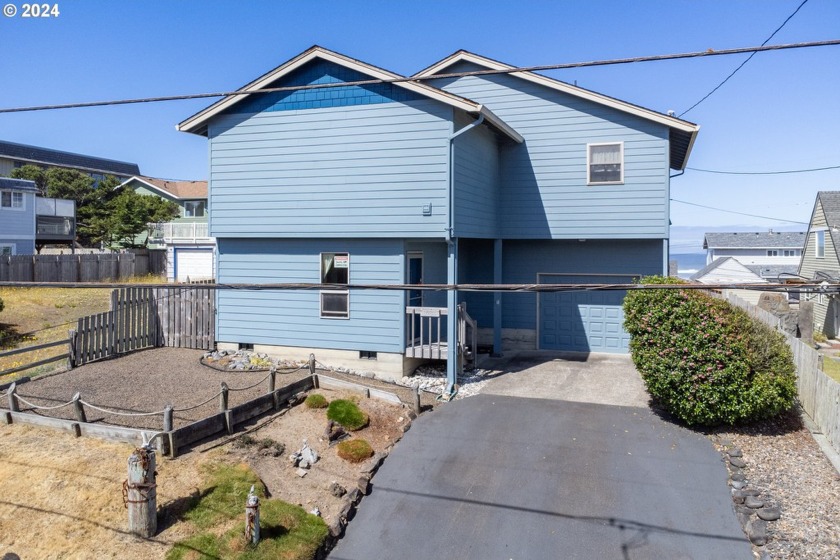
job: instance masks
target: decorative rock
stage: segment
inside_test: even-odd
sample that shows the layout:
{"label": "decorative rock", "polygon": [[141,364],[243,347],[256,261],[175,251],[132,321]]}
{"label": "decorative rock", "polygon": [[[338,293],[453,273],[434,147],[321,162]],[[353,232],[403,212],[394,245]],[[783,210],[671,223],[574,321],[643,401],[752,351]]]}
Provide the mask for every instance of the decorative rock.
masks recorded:
{"label": "decorative rock", "polygon": [[774,521],[779,519],[781,515],[780,507],[776,506],[766,506],[756,511],[758,517],[764,520],[769,521]]}
{"label": "decorative rock", "polygon": [[719,441],[721,446],[726,447],[732,447],[733,445],[732,441],[730,439],[724,438]]}
{"label": "decorative rock", "polygon": [[762,546],[767,543],[767,522],[761,519],[751,519],[746,525],[745,530],[750,541],[752,543],[758,546]]}
{"label": "decorative rock", "polygon": [[365,465],[360,471],[362,474],[371,475],[378,469],[385,457],[384,453],[376,453]]}
{"label": "decorative rock", "polygon": [[741,489],[745,487],[746,486],[746,482],[744,481],[732,480],[730,484],[733,488],[737,489]]}
{"label": "decorative rock", "polygon": [[352,489],[347,496],[347,498],[353,505],[358,504],[362,497],[362,492],[357,488]]}
{"label": "decorative rock", "polygon": [[308,472],[307,470],[300,468],[298,468],[296,472],[297,475],[302,478],[305,477]]}
{"label": "decorative rock", "polygon": [[311,514],[320,517],[321,515],[321,513],[318,507],[316,505],[309,513]]}
{"label": "decorative rock", "polygon": [[746,463],[742,458],[738,457],[731,457],[730,455],[729,462],[734,466],[740,468],[744,468],[746,467]]}
{"label": "decorative rock", "polygon": [[735,447],[727,451],[727,454],[731,457],[742,457],[742,452],[740,448]]}
{"label": "decorative rock", "polygon": [[345,497],[343,506],[339,513],[339,518],[345,521],[345,522],[351,520],[354,514],[354,505],[352,501],[349,497]]}
{"label": "decorative rock", "polygon": [[742,490],[742,494],[745,496],[759,496],[761,492],[756,489],[748,488]]}
{"label": "decorative rock", "polygon": [[341,517],[337,517],[328,523],[328,528],[330,535],[334,538],[340,538],[343,531],[344,525],[341,521]]}
{"label": "decorative rock", "polygon": [[345,488],[336,482],[335,481],[330,485],[329,489],[332,495],[339,498],[343,497],[347,492]]}
{"label": "decorative rock", "polygon": [[357,487],[360,492],[364,495],[368,494],[370,490],[370,481],[367,477],[363,476],[358,479],[357,483]]}
{"label": "decorative rock", "polygon": [[738,481],[746,481],[746,476],[741,472],[736,472],[731,475],[731,480]]}
{"label": "decorative rock", "polygon": [[301,459],[298,463],[298,467],[302,469],[309,469],[310,465],[308,461]]}
{"label": "decorative rock", "polygon": [[763,508],[765,504],[764,505],[764,501],[754,496],[746,496],[744,503],[745,506],[749,508],[756,509]]}

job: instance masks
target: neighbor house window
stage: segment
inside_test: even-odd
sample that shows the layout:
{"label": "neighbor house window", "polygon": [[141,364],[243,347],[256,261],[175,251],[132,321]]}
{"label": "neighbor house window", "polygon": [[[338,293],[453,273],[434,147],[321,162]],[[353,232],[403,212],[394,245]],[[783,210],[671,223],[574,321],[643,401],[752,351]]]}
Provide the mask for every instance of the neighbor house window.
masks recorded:
{"label": "neighbor house window", "polygon": [[24,193],[11,191],[0,191],[0,208],[19,209],[24,209]]}
{"label": "neighbor house window", "polygon": [[348,253],[321,253],[321,283],[334,285],[329,289],[322,290],[320,294],[320,311],[321,317],[330,318],[349,318],[349,290],[340,288],[349,284],[349,270],[350,262]]}
{"label": "neighbor house window", "polygon": [[0,256],[11,256],[15,255],[15,244],[0,244]]}
{"label": "neighbor house window", "polygon": [[815,232],[816,239],[815,250],[815,254],[816,258],[824,258],[825,254],[825,231],[824,230],[820,231]]}
{"label": "neighbor house window", "polygon": [[206,213],[206,201],[186,201],[184,204],[184,217],[204,217]]}
{"label": "neighbor house window", "polygon": [[778,251],[779,250],[767,250],[767,256],[770,257],[775,257],[779,256]]}
{"label": "neighbor house window", "polygon": [[797,250],[783,250],[783,256],[786,257],[794,257],[799,256],[799,251]]}
{"label": "neighbor house window", "polygon": [[623,182],[623,143],[610,143],[608,144],[587,144],[587,150],[588,184],[611,184]]}

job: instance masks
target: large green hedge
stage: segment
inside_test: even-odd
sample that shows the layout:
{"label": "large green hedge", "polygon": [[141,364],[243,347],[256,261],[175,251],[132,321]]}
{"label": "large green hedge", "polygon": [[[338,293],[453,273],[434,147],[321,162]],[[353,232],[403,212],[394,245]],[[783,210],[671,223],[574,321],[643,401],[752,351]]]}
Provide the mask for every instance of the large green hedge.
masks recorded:
{"label": "large green hedge", "polygon": [[[792,407],[796,396],[796,380],[792,354],[782,335],[724,301],[695,290],[661,289],[629,290],[624,302],[625,328],[631,335],[630,348],[633,361],[642,376],[651,395],[673,415],[689,424],[713,425],[746,422],[776,415]],[[681,284],[679,279],[658,277],[641,278],[641,284]]]}

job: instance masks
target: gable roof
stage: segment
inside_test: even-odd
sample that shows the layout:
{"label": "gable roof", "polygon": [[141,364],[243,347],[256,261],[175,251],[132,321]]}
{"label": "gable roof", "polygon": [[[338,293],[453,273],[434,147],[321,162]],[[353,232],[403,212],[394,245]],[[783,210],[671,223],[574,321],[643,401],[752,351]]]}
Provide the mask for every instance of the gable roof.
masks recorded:
{"label": "gable roof", "polygon": [[731,283],[741,283],[766,282],[766,280],[744,265],[732,257],[723,257],[715,260],[698,271],[690,277],[690,280],[702,283],[704,278],[720,268],[721,270],[724,266],[729,267],[744,275],[743,282],[728,282]]}
{"label": "gable roof", "polygon": [[[403,76],[360,61],[316,45],[307,50],[237,90],[244,92],[255,92],[268,87],[274,82],[304,65],[316,59],[328,61],[354,70],[380,80],[401,80]],[[483,105],[470,100],[425,84],[413,81],[397,81],[395,85],[474,115],[483,116],[487,123],[520,144],[524,139],[518,133]],[[207,124],[210,119],[248,97],[248,95],[229,95],[178,124],[176,130],[207,136]],[[333,87],[341,84],[329,84]]]}
{"label": "gable roof", "polygon": [[135,163],[124,162],[74,153],[4,141],[0,141],[0,156],[28,163],[79,169],[84,171],[123,176],[137,175],[140,173],[139,166]]}
{"label": "gable roof", "polygon": [[162,194],[167,195],[176,199],[207,199],[208,196],[207,181],[177,181],[141,176],[134,176],[121,183],[120,188],[133,181],[137,181],[143,184],[147,187]]}
{"label": "gable roof", "polygon": [[[829,232],[835,252],[840,250],[840,191],[819,191],[816,196],[814,209],[809,224],[809,234],[814,228],[814,219],[818,205],[822,208],[826,223],[826,226]],[[835,254],[835,258],[840,260],[840,256]]]}
{"label": "gable roof", "polygon": [[[506,74],[558,91],[593,102],[667,126],[670,132],[670,160],[672,169],[684,170],[699,129],[699,125],[614,98],[529,71],[513,71]],[[441,73],[446,68],[460,62],[467,62],[481,66],[491,70],[507,71],[516,69],[513,66],[463,50],[459,50],[446,58],[413,75],[412,77],[427,78]]]}
{"label": "gable roof", "polygon": [[703,249],[735,249],[752,248],[761,249],[765,248],[776,249],[803,249],[807,232],[777,232],[769,231],[767,232],[709,232],[704,234]]}
{"label": "gable roof", "polygon": [[38,192],[36,184],[34,181],[1,177],[0,178],[0,189],[21,191],[28,192]]}

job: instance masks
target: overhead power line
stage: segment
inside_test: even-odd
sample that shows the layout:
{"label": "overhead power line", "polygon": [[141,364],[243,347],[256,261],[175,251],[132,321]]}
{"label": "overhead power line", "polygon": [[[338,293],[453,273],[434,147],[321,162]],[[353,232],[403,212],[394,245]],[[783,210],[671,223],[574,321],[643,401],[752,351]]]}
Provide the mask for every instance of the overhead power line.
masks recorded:
{"label": "overhead power line", "polygon": [[[721,87],[755,56],[758,51],[753,52],[737,67],[721,82],[702,98],[686,110],[682,112],[679,116],[681,118],[687,113],[699,105],[717,91]],[[789,22],[808,1],[809,0],[803,0],[801,4],[795,9],[773,33],[763,42],[761,46],[765,46],[770,40],[774,36]]]}
{"label": "overhead power line", "polygon": [[831,166],[816,168],[793,170],[767,171],[765,172],[744,172],[732,171],[712,170],[689,167],[685,169],[700,172],[730,175],[767,175],[790,174],[814,172],[827,170],[840,169],[840,165],[835,166]]}
{"label": "overhead power line", "polygon": [[441,74],[425,77],[404,77],[389,79],[377,79],[269,88],[250,91],[241,90],[155,97],[61,104],[21,107],[0,109],[0,113],[10,113],[120,105],[197,99],[266,93],[353,86],[360,86],[390,83],[417,82],[436,79],[474,76],[508,74],[520,72],[533,72],[588,67],[707,57],[749,53],[840,45],[840,39],[754,47],[747,47],[719,50],[709,49],[705,51],[615,59],[547,65],[520,67],[499,70],[491,69]]}
{"label": "overhead power line", "polygon": [[808,222],[804,222],[785,219],[774,217],[770,217],[747,213],[739,212],[731,210],[715,207],[685,201],[671,198],[670,201],[693,206],[718,211],[750,217],[772,220],[782,222],[806,225],[810,225]]}

